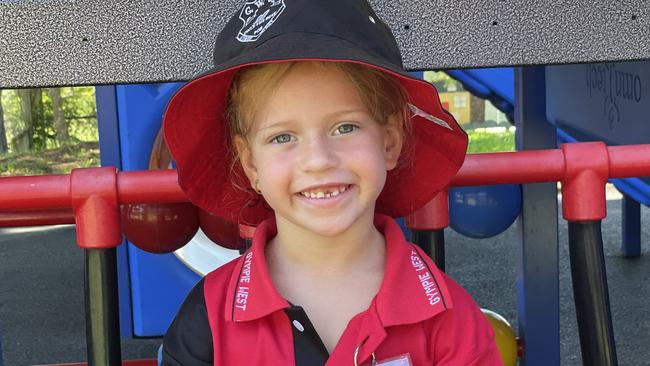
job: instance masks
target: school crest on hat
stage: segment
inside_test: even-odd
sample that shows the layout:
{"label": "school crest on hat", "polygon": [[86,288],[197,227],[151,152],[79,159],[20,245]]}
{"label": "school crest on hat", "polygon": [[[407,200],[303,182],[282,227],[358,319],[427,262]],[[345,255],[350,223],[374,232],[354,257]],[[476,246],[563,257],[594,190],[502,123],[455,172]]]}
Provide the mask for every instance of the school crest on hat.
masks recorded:
{"label": "school crest on hat", "polygon": [[238,17],[244,22],[236,38],[241,42],[254,42],[275,22],[282,13],[286,7],[284,0],[247,0]]}

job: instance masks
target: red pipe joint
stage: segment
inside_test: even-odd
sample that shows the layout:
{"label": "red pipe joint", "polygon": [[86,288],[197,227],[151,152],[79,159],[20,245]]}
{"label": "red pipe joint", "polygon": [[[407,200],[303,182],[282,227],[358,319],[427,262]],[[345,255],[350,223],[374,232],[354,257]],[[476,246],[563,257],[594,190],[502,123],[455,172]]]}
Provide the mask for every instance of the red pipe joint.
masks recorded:
{"label": "red pipe joint", "polygon": [[562,182],[562,202],[563,216],[567,221],[576,222],[600,220],[606,218],[606,208],[605,185],[609,175],[609,157],[607,147],[603,142],[588,142],[584,143],[570,143],[561,145],[565,161],[565,173]]}
{"label": "red pipe joint", "polygon": [[75,169],[70,173],[70,189],[71,203],[75,217],[77,233],[77,242],[80,247],[86,249],[104,249],[118,246],[122,241],[117,184],[117,173],[115,168],[111,167]]}
{"label": "red pipe joint", "polygon": [[448,188],[446,188],[435,196],[431,201],[421,208],[406,217],[406,225],[409,229],[420,230],[438,230],[443,229],[449,226]]}

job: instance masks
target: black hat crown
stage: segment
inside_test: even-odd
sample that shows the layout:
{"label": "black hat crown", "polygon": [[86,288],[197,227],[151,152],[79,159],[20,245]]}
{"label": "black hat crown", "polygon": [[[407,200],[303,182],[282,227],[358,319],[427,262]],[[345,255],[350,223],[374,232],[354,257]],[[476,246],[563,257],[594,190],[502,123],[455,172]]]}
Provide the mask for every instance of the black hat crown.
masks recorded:
{"label": "black hat crown", "polygon": [[[300,49],[296,49],[296,58],[302,58],[319,55],[318,49],[330,46],[330,42],[322,42],[328,39],[334,39],[348,43],[350,47],[364,51],[398,68],[402,68],[401,55],[390,28],[377,16],[366,0],[248,0],[233,16],[217,38],[214,51],[214,65],[216,66],[248,53],[268,41],[280,37],[285,37],[287,42],[279,42],[280,47],[292,48],[298,46],[291,43],[298,37],[301,41]],[[309,48],[313,55],[300,54],[304,49],[304,41],[309,42],[313,38]],[[322,53],[327,59],[328,51],[336,54],[336,50],[321,49]],[[286,50],[278,50],[280,54],[287,54]]]}

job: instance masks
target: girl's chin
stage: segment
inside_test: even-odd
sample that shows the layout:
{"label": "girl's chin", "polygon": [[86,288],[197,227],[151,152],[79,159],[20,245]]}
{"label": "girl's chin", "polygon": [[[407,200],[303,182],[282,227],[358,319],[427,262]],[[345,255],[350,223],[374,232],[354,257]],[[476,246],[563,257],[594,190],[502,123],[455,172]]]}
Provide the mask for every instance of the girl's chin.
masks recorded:
{"label": "girl's chin", "polygon": [[335,238],[344,235],[354,228],[359,221],[359,217],[347,217],[343,214],[337,214],[339,215],[307,218],[310,216],[303,215],[295,220],[289,220],[291,224],[310,234],[322,237]]}

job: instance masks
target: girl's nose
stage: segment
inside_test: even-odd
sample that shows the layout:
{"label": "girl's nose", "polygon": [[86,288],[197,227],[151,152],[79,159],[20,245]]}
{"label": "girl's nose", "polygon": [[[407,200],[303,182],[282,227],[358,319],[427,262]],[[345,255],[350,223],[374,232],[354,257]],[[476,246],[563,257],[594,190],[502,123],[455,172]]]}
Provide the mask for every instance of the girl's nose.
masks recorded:
{"label": "girl's nose", "polygon": [[300,159],[302,170],[306,172],[315,172],[327,170],[336,167],[338,164],[338,158],[332,145],[327,138],[317,137],[305,141],[302,146]]}

